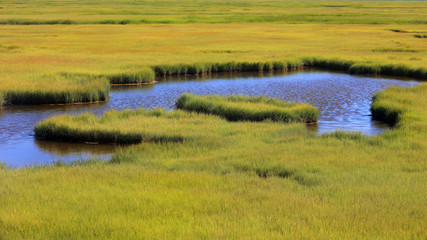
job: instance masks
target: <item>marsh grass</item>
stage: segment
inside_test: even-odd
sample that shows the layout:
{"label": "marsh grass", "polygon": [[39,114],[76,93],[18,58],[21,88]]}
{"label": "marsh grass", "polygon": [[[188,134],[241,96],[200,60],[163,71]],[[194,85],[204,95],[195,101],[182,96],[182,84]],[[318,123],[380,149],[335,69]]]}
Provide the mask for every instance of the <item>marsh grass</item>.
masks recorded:
{"label": "marsh grass", "polygon": [[427,80],[427,70],[424,68],[413,68],[406,65],[398,64],[383,64],[364,62],[357,62],[338,59],[329,59],[313,57],[307,57],[303,59],[305,66],[310,66],[324,69],[333,70],[346,71],[351,74],[377,74],[394,76],[409,77],[413,78]]}
{"label": "marsh grass", "polygon": [[[101,118],[88,113],[74,116],[70,115],[64,115],[52,117],[37,124],[34,129],[35,136],[39,139],[74,142],[82,142],[112,144],[134,144],[144,142],[181,142],[185,140],[193,140],[201,136],[196,133],[208,128],[207,125],[216,124],[222,121],[218,118],[192,113],[188,113],[181,111],[176,111],[169,113],[165,110],[160,109],[148,110],[139,109],[134,111],[130,110],[126,110],[119,112],[113,110],[105,113]],[[208,136],[209,132],[205,131]]]}
{"label": "marsh grass", "polygon": [[[375,137],[361,136],[357,133],[336,132],[320,136],[308,131],[302,123],[283,124],[271,121],[253,122],[229,122],[218,117],[198,114],[194,121],[164,116],[150,118],[149,124],[139,124],[148,117],[113,114],[124,118],[102,122],[89,115],[85,121],[63,118],[65,127],[76,127],[77,131],[99,126],[100,131],[130,133],[146,130],[143,125],[151,128],[153,133],[162,133],[163,129],[189,137],[181,142],[146,142],[117,150],[109,163],[46,166],[24,169],[9,169],[0,163],[0,239],[234,239],[426,239],[426,160],[427,138],[426,83],[413,88],[390,88],[378,94],[371,108],[380,115],[397,122],[394,128]],[[106,75],[138,71],[123,66],[162,66],[155,75],[202,74],[217,71],[270,71],[272,61],[274,70],[290,70],[300,65],[302,56],[318,56],[304,59],[303,65],[348,72],[351,66],[353,72],[396,75],[426,79],[425,42],[411,35],[426,33],[425,1],[350,1],[346,2],[322,1],[243,1],[207,0],[200,4],[190,1],[102,1],[79,1],[9,1],[1,5],[2,21],[17,25],[3,25],[0,31],[1,40],[0,91],[5,97],[8,90],[25,92],[32,91],[53,92],[83,89],[89,85],[73,83],[73,80],[59,81],[39,76],[63,71],[86,72],[104,75],[102,82],[110,85]],[[400,34],[383,29],[410,29],[411,32]],[[376,51],[372,49],[410,49],[418,51]],[[58,17],[71,20],[73,24],[57,21]],[[402,110],[394,114],[393,109]]]}
{"label": "marsh grass", "polygon": [[150,83],[154,82],[155,78],[155,75],[153,70],[149,68],[144,68],[140,69],[131,71],[126,71],[109,74],[105,76],[109,79],[111,84],[139,84]]}
{"label": "marsh grass", "polygon": [[217,115],[226,119],[229,121],[263,121],[268,119],[273,121],[284,122],[302,122],[311,123],[317,121],[319,114],[318,109],[311,105],[300,103],[287,103],[277,99],[272,99],[264,97],[228,96],[229,97],[213,96],[197,96],[189,94],[182,94],[177,100],[175,105],[177,109],[202,113]]}
{"label": "marsh grass", "polygon": [[1,92],[0,93],[0,108],[2,108],[5,104],[6,101],[5,100],[4,94]]}
{"label": "marsh grass", "polygon": [[308,66],[316,67],[326,69],[342,71],[346,71],[356,62],[349,60],[337,59],[333,58],[327,59],[328,58],[310,57],[304,57],[303,60],[304,64]]}
{"label": "marsh grass", "polygon": [[22,88],[13,83],[2,85],[3,91],[3,102],[16,105],[24,104],[67,104],[85,102],[103,101],[107,99],[110,85],[107,79],[103,77],[95,77],[89,74],[63,73],[57,74],[49,74],[38,77],[37,81],[25,82],[25,88]]}
{"label": "marsh grass", "polygon": [[204,62],[206,63],[183,64],[172,64],[174,65],[166,64],[156,65],[152,66],[153,69],[157,76],[185,75],[187,74],[194,75],[201,75],[213,73],[230,72],[252,72],[275,71],[282,71],[293,70],[304,67],[304,63],[302,60],[296,61],[282,61],[276,60],[274,61],[248,62],[245,61],[241,62],[224,62],[212,63]]}

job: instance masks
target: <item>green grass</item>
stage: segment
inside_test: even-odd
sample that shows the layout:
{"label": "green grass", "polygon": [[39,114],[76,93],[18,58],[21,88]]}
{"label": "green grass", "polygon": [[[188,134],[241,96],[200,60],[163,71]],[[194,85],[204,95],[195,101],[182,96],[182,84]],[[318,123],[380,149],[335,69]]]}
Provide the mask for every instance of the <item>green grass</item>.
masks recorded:
{"label": "green grass", "polygon": [[316,122],[319,116],[319,112],[318,109],[311,105],[299,103],[287,103],[277,99],[271,99],[264,97],[229,96],[228,97],[214,96],[197,96],[189,94],[184,94],[178,98],[175,105],[179,109],[201,113],[217,115],[231,121],[260,121],[269,120],[283,122],[302,122],[311,123]]}

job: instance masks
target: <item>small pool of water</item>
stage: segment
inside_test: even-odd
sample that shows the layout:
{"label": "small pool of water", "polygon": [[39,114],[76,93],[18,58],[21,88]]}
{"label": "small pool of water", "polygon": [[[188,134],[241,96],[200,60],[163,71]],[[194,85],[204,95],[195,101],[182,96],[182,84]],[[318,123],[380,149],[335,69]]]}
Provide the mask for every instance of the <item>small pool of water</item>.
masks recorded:
{"label": "small pool of water", "polygon": [[378,134],[388,126],[372,120],[369,110],[373,94],[392,85],[405,87],[416,86],[419,82],[411,80],[381,78],[350,75],[342,73],[324,72],[314,70],[310,71],[283,73],[277,74],[269,73],[221,74],[208,76],[174,77],[163,79],[154,85],[113,87],[108,102],[83,105],[69,105],[15,106],[0,110],[0,161],[11,167],[19,167],[52,163],[58,160],[67,161],[89,158],[87,157],[107,158],[115,151],[115,145],[92,145],[38,141],[33,138],[33,126],[38,122],[51,116],[65,113],[72,114],[91,112],[101,116],[105,111],[113,109],[129,109],[162,107],[170,110],[174,110],[174,103],[178,96],[185,92],[201,95],[217,94],[222,95],[241,94],[253,96],[264,95],[288,101],[304,102],[312,104],[320,109],[321,115],[317,125],[310,127],[319,133],[329,132],[338,129],[353,131],[360,131],[365,134],[372,135]]}

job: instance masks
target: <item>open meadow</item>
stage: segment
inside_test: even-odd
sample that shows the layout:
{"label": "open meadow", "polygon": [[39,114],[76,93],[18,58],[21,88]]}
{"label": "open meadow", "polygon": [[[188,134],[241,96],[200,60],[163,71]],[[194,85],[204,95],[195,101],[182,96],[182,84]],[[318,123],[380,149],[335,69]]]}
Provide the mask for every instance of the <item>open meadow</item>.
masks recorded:
{"label": "open meadow", "polygon": [[[99,116],[89,113],[53,116],[35,125],[33,138],[71,142],[120,144],[107,161],[95,158],[13,169],[0,163],[0,239],[165,239],[169,238],[248,239],[427,239],[427,83],[408,88],[391,87],[374,95],[371,107],[372,119],[388,123],[390,128],[377,135],[369,136],[356,132],[337,131],[319,134],[308,130],[306,124],[318,121],[319,110],[310,104],[289,103],[263,98],[182,95],[175,103],[176,110],[112,110]],[[108,101],[114,84],[155,84],[178,76],[209,75],[219,72],[289,72],[312,68],[352,74],[427,80],[427,1],[281,1],[277,0],[135,1],[126,0],[32,1],[17,0],[0,2],[0,120],[18,105],[90,103]],[[0,162],[4,160],[0,148]]]}

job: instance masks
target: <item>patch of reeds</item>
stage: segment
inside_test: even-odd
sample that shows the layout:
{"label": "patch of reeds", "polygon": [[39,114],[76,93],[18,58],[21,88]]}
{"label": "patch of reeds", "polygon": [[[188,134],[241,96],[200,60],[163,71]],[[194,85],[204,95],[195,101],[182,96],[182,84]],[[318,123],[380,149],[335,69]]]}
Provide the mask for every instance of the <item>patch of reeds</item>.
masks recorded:
{"label": "patch of reeds", "polygon": [[107,74],[106,76],[110,81],[111,84],[141,84],[154,82],[155,78],[155,76],[154,71],[150,68],[145,68],[134,71],[127,71],[116,73],[111,74]]}
{"label": "patch of reeds", "polygon": [[298,103],[289,103],[276,99],[272,99],[264,97],[230,96],[226,97],[220,96],[197,96],[189,94],[183,94],[176,100],[176,108],[194,112],[217,115],[226,119],[229,121],[263,121],[269,119],[273,121],[286,122],[304,122],[309,123],[316,122],[319,116],[319,112],[317,108],[308,104]]}
{"label": "patch of reeds", "polygon": [[157,76],[184,75],[188,74],[193,75],[216,73],[225,72],[252,72],[275,71],[284,71],[291,70],[303,67],[304,63],[303,61],[284,61],[274,60],[276,61],[254,62],[235,62],[209,63],[180,64],[164,64],[152,66],[154,71]]}
{"label": "patch of reeds", "polygon": [[373,101],[370,108],[371,113],[374,120],[383,121],[393,126],[397,125],[400,119],[401,114],[404,112],[404,108],[400,106],[388,96],[388,92],[393,90],[388,89],[388,90],[377,93],[373,96]]}
{"label": "patch of reeds", "polygon": [[111,111],[105,113],[101,118],[89,113],[78,115],[64,115],[52,117],[37,124],[34,129],[35,136],[39,139],[61,141],[91,143],[118,144],[134,144],[144,142],[180,142],[200,137],[199,133],[203,131],[205,134],[209,134],[207,129],[211,126],[217,124],[216,122],[224,120],[210,116],[180,111],[175,111],[170,113],[162,109],[146,110],[141,109],[137,110]]}
{"label": "patch of reeds", "polygon": [[1,91],[0,94],[0,108],[2,108],[5,104],[5,98],[3,93]]}
{"label": "patch of reeds", "polygon": [[379,65],[367,64],[361,63],[352,64],[348,71],[352,74],[379,74],[381,71],[381,69]]}
{"label": "patch of reeds", "polygon": [[110,86],[108,79],[87,74],[63,73],[58,74],[44,75],[40,77],[39,81],[28,82],[26,88],[22,89],[17,87],[6,88],[3,92],[3,103],[16,105],[39,104],[66,104],[87,102],[102,101],[107,99]]}
{"label": "patch of reeds", "polygon": [[356,62],[352,61],[345,60],[339,59],[331,59],[312,57],[307,57],[303,58],[304,65],[314,67],[321,68],[330,70],[345,71],[346,71]]}

